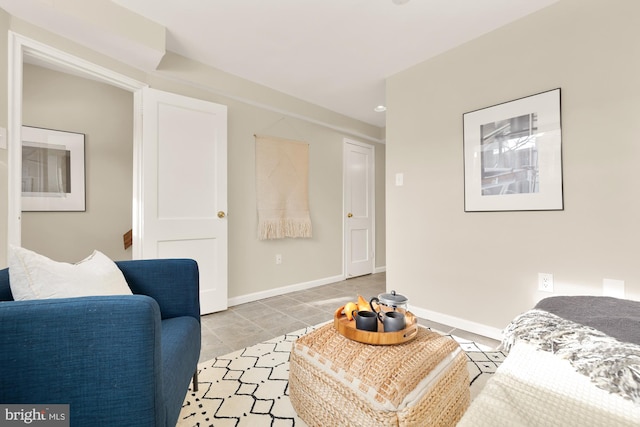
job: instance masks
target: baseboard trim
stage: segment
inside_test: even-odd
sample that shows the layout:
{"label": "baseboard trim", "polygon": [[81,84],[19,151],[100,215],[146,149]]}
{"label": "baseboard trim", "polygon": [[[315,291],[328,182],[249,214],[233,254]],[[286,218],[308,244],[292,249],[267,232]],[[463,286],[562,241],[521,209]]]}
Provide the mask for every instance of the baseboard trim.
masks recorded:
{"label": "baseboard trim", "polygon": [[297,291],[310,289],[316,287],[341,281],[346,279],[344,275],[339,275],[330,277],[281,287],[239,296],[230,298],[228,300],[228,306],[233,306],[255,301],[276,296],[278,296]]}
{"label": "baseboard trim", "polygon": [[[330,277],[286,286],[234,297],[228,299],[228,305],[229,307],[255,301],[266,298],[283,295],[292,292],[310,289],[316,287],[341,281],[346,279],[346,275],[337,275]],[[386,272],[386,266],[374,268],[374,274],[384,272]]]}
{"label": "baseboard trim", "polygon": [[412,306],[409,308],[412,313],[418,317],[426,319],[470,332],[497,340],[502,340],[502,330],[482,324],[453,316],[417,307]]}

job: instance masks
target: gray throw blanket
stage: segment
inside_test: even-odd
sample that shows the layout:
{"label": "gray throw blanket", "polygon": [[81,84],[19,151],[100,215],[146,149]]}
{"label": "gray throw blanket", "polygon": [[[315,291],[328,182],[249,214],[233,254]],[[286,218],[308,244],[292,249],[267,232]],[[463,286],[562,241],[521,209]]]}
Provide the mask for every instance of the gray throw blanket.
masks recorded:
{"label": "gray throw blanket", "polygon": [[591,327],[619,340],[634,343],[640,345],[640,302],[609,297],[595,296],[557,296],[543,299],[533,308],[546,311],[568,320]]}
{"label": "gray throw blanket", "polygon": [[619,341],[599,330],[565,319],[554,314],[540,309],[532,309],[516,317],[504,330],[503,345],[508,352],[518,341],[527,342],[544,351],[550,352],[561,358],[569,361],[576,371],[588,377],[597,387],[619,395],[640,405],[640,345]]}

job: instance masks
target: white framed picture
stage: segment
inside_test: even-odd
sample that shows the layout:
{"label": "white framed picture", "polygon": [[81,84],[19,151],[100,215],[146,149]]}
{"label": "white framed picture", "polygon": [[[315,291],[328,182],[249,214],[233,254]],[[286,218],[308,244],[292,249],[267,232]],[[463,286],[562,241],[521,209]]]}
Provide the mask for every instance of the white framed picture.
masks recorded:
{"label": "white framed picture", "polygon": [[560,88],[548,91],[463,114],[464,140],[464,208],[466,212],[555,210],[563,210],[562,152],[560,101]]}
{"label": "white framed picture", "polygon": [[85,211],[85,134],[32,127],[22,126],[22,211]]}

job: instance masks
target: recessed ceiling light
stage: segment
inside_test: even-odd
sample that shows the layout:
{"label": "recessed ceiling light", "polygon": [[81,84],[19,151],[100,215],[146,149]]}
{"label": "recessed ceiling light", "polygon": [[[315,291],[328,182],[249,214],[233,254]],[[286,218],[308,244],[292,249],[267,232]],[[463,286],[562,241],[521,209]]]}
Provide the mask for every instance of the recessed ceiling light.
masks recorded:
{"label": "recessed ceiling light", "polygon": [[386,107],[383,105],[379,105],[373,109],[375,110],[373,111],[378,112],[382,112],[386,111]]}
{"label": "recessed ceiling light", "polygon": [[409,0],[392,0],[393,3],[397,5],[403,5],[409,2]]}

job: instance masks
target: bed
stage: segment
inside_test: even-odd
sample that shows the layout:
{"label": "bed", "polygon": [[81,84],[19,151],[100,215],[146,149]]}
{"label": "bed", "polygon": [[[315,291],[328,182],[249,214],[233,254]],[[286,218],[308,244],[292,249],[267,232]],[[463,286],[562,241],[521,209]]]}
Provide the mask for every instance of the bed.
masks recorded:
{"label": "bed", "polygon": [[581,296],[559,296],[543,299],[532,309],[516,317],[504,331],[503,345],[509,353],[506,359],[473,402],[458,425],[463,427],[566,426],[640,426],[640,302],[607,297]]}

